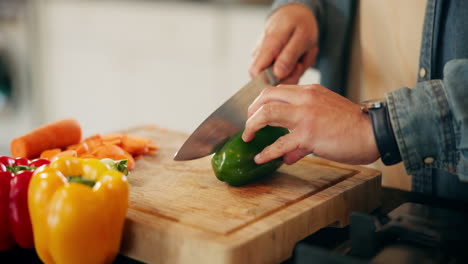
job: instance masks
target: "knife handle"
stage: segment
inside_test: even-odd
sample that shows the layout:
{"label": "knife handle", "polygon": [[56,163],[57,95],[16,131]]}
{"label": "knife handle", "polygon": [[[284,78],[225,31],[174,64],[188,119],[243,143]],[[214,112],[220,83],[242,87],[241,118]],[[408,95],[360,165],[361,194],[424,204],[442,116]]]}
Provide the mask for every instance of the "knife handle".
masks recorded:
{"label": "knife handle", "polygon": [[273,70],[273,66],[270,66],[264,70],[264,73],[266,78],[265,82],[266,81],[271,85],[275,86],[279,84],[279,79],[274,75]]}

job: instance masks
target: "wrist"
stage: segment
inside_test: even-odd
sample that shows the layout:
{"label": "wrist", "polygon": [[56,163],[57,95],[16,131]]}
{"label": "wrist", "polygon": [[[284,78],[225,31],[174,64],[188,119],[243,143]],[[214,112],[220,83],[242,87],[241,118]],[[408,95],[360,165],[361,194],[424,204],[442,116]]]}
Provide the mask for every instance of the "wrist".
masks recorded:
{"label": "wrist", "polygon": [[376,161],[376,160],[380,158],[380,154],[377,145],[374,135],[374,133],[370,117],[367,113],[362,113],[363,126],[362,135],[363,136],[362,141],[364,146],[363,150],[366,151],[363,153],[364,157],[363,164],[369,164]]}
{"label": "wrist", "polygon": [[386,102],[382,100],[375,100],[371,101],[364,102],[361,106],[364,112],[368,113],[373,132],[373,138],[383,163],[386,165],[392,165],[397,163],[401,161],[401,157],[391,124],[390,119],[387,108]]}

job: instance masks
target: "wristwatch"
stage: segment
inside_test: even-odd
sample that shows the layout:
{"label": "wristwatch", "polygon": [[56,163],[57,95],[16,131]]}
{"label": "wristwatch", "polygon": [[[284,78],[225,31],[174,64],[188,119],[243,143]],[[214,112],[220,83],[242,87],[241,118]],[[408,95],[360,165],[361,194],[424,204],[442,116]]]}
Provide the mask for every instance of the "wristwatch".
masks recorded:
{"label": "wristwatch", "polygon": [[397,163],[401,161],[401,157],[396,140],[390,121],[390,118],[388,113],[387,106],[385,99],[381,98],[381,99],[368,100],[361,103],[361,110],[365,113],[369,114],[376,142],[381,158],[382,162],[386,165],[392,165]]}

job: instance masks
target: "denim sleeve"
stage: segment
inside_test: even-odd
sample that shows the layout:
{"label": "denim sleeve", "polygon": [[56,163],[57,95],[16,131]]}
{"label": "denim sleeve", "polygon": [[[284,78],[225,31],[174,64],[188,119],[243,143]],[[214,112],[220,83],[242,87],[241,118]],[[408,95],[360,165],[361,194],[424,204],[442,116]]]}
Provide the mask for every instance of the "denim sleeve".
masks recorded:
{"label": "denim sleeve", "polygon": [[406,169],[409,174],[413,174],[422,169],[427,168],[442,169],[450,173],[457,174],[460,180],[468,181],[468,59],[456,59],[448,62],[444,68],[444,80],[432,80],[418,83],[413,89],[403,88],[386,94],[386,98],[392,125],[400,152]]}

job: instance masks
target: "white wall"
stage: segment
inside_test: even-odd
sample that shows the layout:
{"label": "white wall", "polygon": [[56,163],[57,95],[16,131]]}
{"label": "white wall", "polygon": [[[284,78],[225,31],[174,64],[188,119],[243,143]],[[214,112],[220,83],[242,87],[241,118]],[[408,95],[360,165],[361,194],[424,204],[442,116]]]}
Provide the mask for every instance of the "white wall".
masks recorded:
{"label": "white wall", "polygon": [[[205,117],[249,80],[247,72],[251,51],[263,27],[269,8],[265,6],[222,6],[210,4],[139,1],[48,1],[40,9],[40,65],[38,89],[42,90],[40,100],[42,121],[46,122],[66,117],[78,118],[83,127],[85,135],[107,132],[142,124],[153,124],[163,127],[188,132],[192,131]],[[307,75],[305,82],[316,82],[318,77],[314,73]]]}
{"label": "white wall", "polygon": [[[12,84],[12,95],[0,108],[0,155],[10,155],[10,143],[11,139],[26,131],[30,130],[34,121],[34,116],[31,114],[33,109],[32,105],[34,101],[31,92],[29,69],[31,55],[29,48],[31,40],[27,31],[26,15],[26,10],[22,9],[18,9],[17,13],[9,13],[8,10],[0,10],[0,13],[8,14],[12,15],[11,19],[4,16],[0,17],[0,52],[8,65],[11,72]],[[5,8],[6,1],[0,8]]]}

